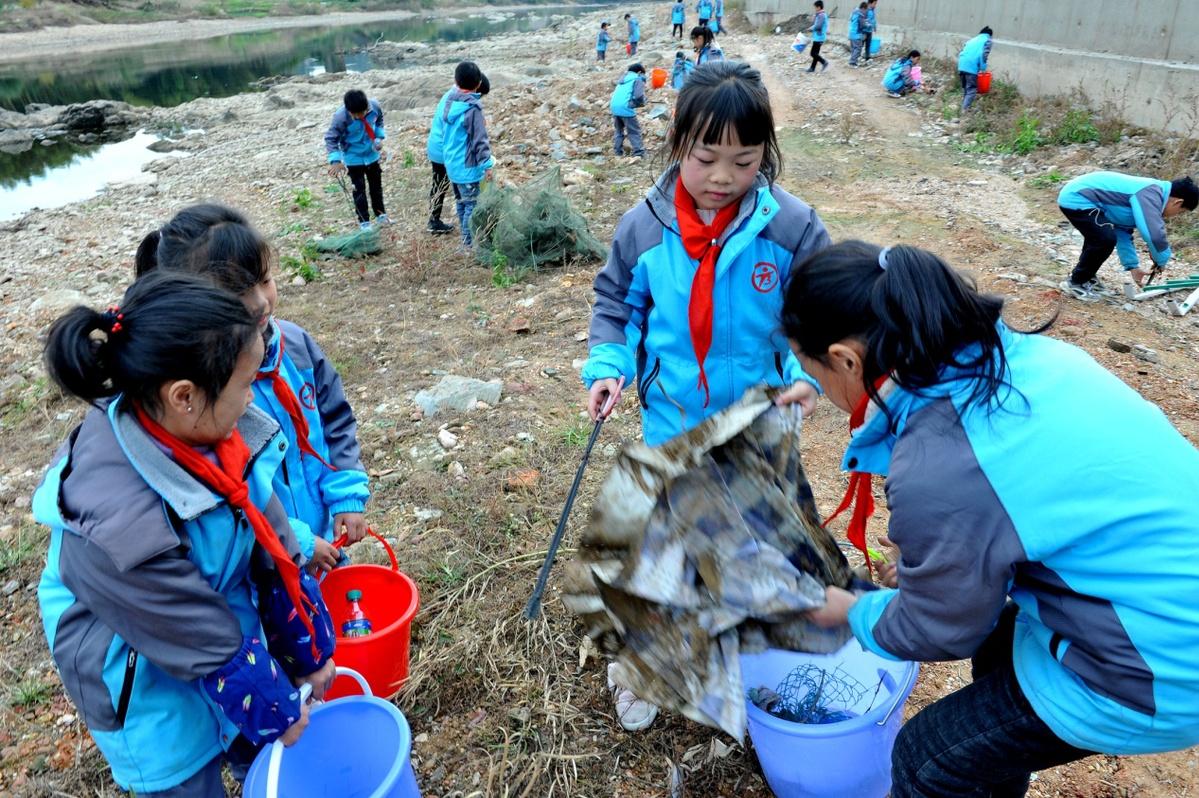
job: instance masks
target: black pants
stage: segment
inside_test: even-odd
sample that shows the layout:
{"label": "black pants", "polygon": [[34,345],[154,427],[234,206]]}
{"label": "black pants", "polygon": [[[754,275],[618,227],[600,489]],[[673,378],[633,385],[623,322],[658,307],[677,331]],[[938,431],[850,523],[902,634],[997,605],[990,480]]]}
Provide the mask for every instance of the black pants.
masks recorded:
{"label": "black pants", "polygon": [[367,203],[367,185],[369,183],[370,205],[377,217],[386,213],[383,199],[380,163],[377,161],[368,165],[348,165],[347,170],[353,186],[353,198],[359,221],[364,222],[371,221]]}
{"label": "black pants", "polygon": [[430,216],[430,221],[440,221],[444,202],[451,185],[444,164],[431,162],[433,179],[429,196]]}
{"label": "black pants", "polygon": [[901,728],[892,756],[892,798],[1021,798],[1028,790],[1031,773],[1090,756],[1095,752],[1079,749],[1061,740],[1035,713],[1017,681],[1011,657],[1017,606],[1010,603],[1001,616],[998,624],[972,658],[973,683],[925,708]]}
{"label": "black pants", "polygon": [[1083,236],[1083,244],[1078,262],[1071,275],[1070,281],[1076,285],[1081,285],[1095,278],[1102,265],[1111,255],[1117,244],[1116,229],[1098,209],[1083,210],[1059,208],[1060,211]]}
{"label": "black pants", "polygon": [[827,66],[828,61],[820,55],[821,48],[824,42],[820,41],[815,41],[811,45],[810,55],[812,59],[812,64],[808,71],[809,72],[814,72],[818,63]]}
{"label": "black pants", "polygon": [[677,35],[681,39],[683,36],[683,24],[679,23],[673,23],[672,38]]}
{"label": "black pants", "polygon": [[863,56],[868,61],[871,57],[871,47],[873,35],[872,33],[864,33],[863,52]]}

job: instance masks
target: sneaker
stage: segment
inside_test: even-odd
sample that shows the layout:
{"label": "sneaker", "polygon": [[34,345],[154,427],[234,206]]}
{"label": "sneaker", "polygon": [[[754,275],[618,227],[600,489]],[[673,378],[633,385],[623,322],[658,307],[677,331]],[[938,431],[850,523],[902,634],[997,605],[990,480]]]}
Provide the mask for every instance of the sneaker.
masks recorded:
{"label": "sneaker", "polygon": [[380,226],[389,226],[393,224],[392,219],[391,221],[387,214],[381,214],[376,217],[375,221],[375,225]]}
{"label": "sneaker", "polygon": [[902,98],[903,95],[899,93],[891,91],[886,91],[887,96],[894,98]]}
{"label": "sneaker", "polygon": [[608,667],[608,686],[614,696],[615,711],[620,725],[627,731],[633,732],[643,730],[652,724],[658,713],[658,708],[651,703],[639,698],[630,689],[618,687],[612,680],[612,673],[617,663],[610,663]]}
{"label": "sneaker", "polygon": [[1092,279],[1089,283],[1093,292],[1101,296],[1110,297],[1115,297],[1120,295],[1119,291],[1106,285],[1096,277]]}
{"label": "sneaker", "polygon": [[451,225],[447,224],[440,219],[430,219],[427,226],[427,231],[432,234],[437,235],[447,234],[452,232],[456,229]]}
{"label": "sneaker", "polygon": [[1102,301],[1102,296],[1095,292],[1092,287],[1093,280],[1081,285],[1076,284],[1068,279],[1059,283],[1059,288],[1066,294],[1082,302],[1089,303],[1093,303]]}
{"label": "sneaker", "polygon": [[821,72],[823,72],[827,70],[830,62],[824,61],[822,64],[821,68]]}
{"label": "sneaker", "polygon": [[360,222],[360,231],[368,231],[373,229],[372,224],[368,221],[366,222]]}

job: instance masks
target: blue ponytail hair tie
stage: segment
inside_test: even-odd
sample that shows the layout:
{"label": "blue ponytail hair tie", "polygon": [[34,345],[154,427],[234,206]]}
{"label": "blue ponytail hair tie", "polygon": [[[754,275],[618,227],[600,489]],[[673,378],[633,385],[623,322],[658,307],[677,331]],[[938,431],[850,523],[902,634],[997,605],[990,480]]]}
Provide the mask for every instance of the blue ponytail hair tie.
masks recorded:
{"label": "blue ponytail hair tie", "polygon": [[887,257],[892,247],[885,247],[880,252],[878,258],[878,263],[881,269],[885,272],[888,268],[888,261]]}

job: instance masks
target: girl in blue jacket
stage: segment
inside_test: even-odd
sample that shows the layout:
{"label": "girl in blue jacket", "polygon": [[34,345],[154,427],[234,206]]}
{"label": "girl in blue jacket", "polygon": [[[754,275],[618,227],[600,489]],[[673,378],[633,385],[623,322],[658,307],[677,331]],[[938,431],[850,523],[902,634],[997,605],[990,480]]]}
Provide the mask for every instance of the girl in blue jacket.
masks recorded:
{"label": "girl in blue jacket", "polygon": [[830,401],[850,415],[851,440],[844,461],[857,500],[850,526],[855,544],[865,548],[865,522],[873,509],[871,474],[883,475],[890,514],[888,535],[899,551],[898,568],[888,575],[893,588],[857,595],[829,587],[827,604],[814,618],[827,625],[848,623],[860,644],[884,658],[923,661],[972,659],[973,683],[923,709],[901,729],[893,751],[893,798],[981,795],[1024,796],[1033,772],[1097,753],[1132,754],[1182,749],[1199,743],[1199,647],[1199,524],[1193,506],[1199,491],[1199,454],[1161,412],[1081,350],[1051,338],[1012,331],[1001,322],[1002,300],[979,292],[935,255],[918,249],[845,242],[818,253],[793,271],[782,319],[803,368],[819,379]]}
{"label": "girl in blue jacket", "polygon": [[767,92],[757,71],[742,63],[718,62],[695,68],[679,95],[670,140],[671,164],[644,201],[624,215],[615,233],[608,263],[595,278],[596,301],[590,329],[590,355],[582,373],[593,418],[623,376],[628,384],[637,379],[645,442],[657,446],[738,400],[745,390],[762,382],[792,386],[788,399],[812,403],[816,397],[815,382],[800,367],[779,330],[783,283],[794,265],[830,243],[826,230],[812,208],[774,184],[782,164]]}
{"label": "girl in blue jacket", "polygon": [[705,24],[693,28],[690,34],[691,43],[696,55],[695,65],[699,66],[710,62],[724,60],[723,52],[715,43],[713,31]]}
{"label": "girl in blue jacket", "polygon": [[328,570],[338,563],[340,555],[331,542],[344,533],[351,543],[361,540],[367,531],[364,510],[370,494],[356,433],[356,420],[344,392],[340,377],[315,340],[299,325],[273,317],[278,295],[271,265],[272,255],[269,245],[240,212],[220,205],[209,204],[186,207],[160,229],[149,234],[140,245],[136,257],[138,275],[159,268],[205,275],[219,287],[239,295],[265,334],[267,345],[253,389],[255,404],[278,423],[289,444],[284,461],[275,476],[275,490],[289,516],[303,522],[298,533],[303,557],[312,567]]}
{"label": "girl in blue jacket", "polygon": [[290,745],[300,737],[308,720],[297,687],[308,682],[319,699],[333,676],[333,630],[315,580],[298,567],[299,551],[289,518],[271,488],[288,446],[276,423],[252,405],[252,388],[264,352],[260,328],[239,299],[191,275],[160,273],[141,278],[128,289],[120,306],[101,312],[78,306],[53,323],[44,352],[48,372],[59,388],[95,406],[61,447],[33,499],[34,516],[52,531],[38,594],[45,634],[63,684],[120,786],[141,796],[224,797],[220,763],[227,758],[240,778],[260,745],[279,738]]}

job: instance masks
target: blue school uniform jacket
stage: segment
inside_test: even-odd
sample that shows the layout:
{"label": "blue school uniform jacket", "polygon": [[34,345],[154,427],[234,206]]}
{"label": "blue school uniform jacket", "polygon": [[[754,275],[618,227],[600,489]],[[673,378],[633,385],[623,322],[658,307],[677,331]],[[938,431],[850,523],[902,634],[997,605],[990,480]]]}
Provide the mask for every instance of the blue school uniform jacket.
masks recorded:
{"label": "blue school uniform jacket", "polygon": [[386,138],[383,113],[378,103],[369,99],[369,108],[363,120],[353,118],[343,106],[333,116],[331,124],[324,137],[329,163],[343,162],[348,166],[368,165],[379,160],[379,153],[375,148],[375,142],[371,139],[363,122],[369,124],[376,139],[381,141]]}
{"label": "blue school uniform jacket", "polygon": [[628,41],[631,43],[639,42],[640,36],[640,27],[639,22],[635,17],[631,17],[627,22],[628,36]]}
{"label": "blue school uniform jacket", "polygon": [[[301,622],[264,608],[279,589],[272,562],[258,546],[246,517],[182,469],[140,426],[125,399],[118,397],[105,408],[92,409],[64,444],[33,497],[35,519],[51,528],[47,561],[37,590],[45,634],[64,686],[122,788],[140,793],[167,790],[190,778],[241,734],[254,744],[273,740],[299,717],[299,696],[287,676],[314,672],[333,652],[333,633],[315,580],[305,575],[304,589],[322,613],[315,619],[321,658],[312,660],[308,635]],[[265,513],[289,553],[298,558],[298,546],[288,519],[272,491],[272,479],[290,448],[275,423],[252,406],[237,425],[252,454],[247,475],[251,502]]]}
{"label": "blue school uniform jacket", "polygon": [[610,99],[610,112],[615,116],[627,118],[636,116],[636,108],[645,105],[645,76],[634,72],[626,72],[616,87]]}
{"label": "blue school uniform jacket", "polygon": [[1137,268],[1138,256],[1132,237],[1133,230],[1138,231],[1145,242],[1155,265],[1164,266],[1173,255],[1167,238],[1164,213],[1171,189],[1171,182],[1104,171],[1079,176],[1065,184],[1059,193],[1058,202],[1060,207],[1069,210],[1095,210],[1098,214],[1097,223],[1112,225],[1116,235],[1118,256],[1125,269]]}
{"label": "blue school uniform jacket", "polygon": [[304,523],[297,535],[305,559],[312,557],[315,543],[314,535],[333,540],[332,518],[336,513],[363,512],[370,495],[367,475],[362,464],[355,416],[345,396],[340,377],[319,346],[304,329],[288,321],[272,319],[268,344],[260,374],[269,374],[276,366],[298,399],[309,428],[308,440],[314,450],[337,470],[331,469],[310,455],[302,453],[297,443],[294,424],[276,397],[270,379],[257,379],[253,385],[254,403],[278,423],[289,444],[283,462],[274,477],[274,488],[288,516]]}
{"label": "blue school uniform jacket", "polygon": [[711,18],[713,14],[714,8],[712,0],[699,0],[697,7],[698,17],[701,24],[705,22]]}
{"label": "blue school uniform jacket", "polygon": [[672,69],[672,87],[677,90],[682,88],[688,76],[695,67],[689,60],[684,57],[676,57]]}
{"label": "blue school uniform jacket", "polygon": [[444,152],[447,174],[453,183],[466,184],[479,182],[494,164],[480,100],[480,94],[459,91],[451,95],[443,112],[444,132]]}
{"label": "blue school uniform jacket", "polygon": [[992,37],[987,34],[980,34],[967,41],[959,55],[958,70],[969,74],[977,74],[987,70],[987,65],[992,45]]}
{"label": "blue school uniform jacket", "polygon": [[848,39],[856,41],[863,40],[865,35],[864,26],[866,22],[864,13],[857,8],[851,14],[848,25]]}
{"label": "blue school uniform jacket", "polygon": [[724,61],[723,51],[714,44],[702,48],[696,57],[696,66],[702,65],[711,61]]}
{"label": "blue school uniform jacket", "polygon": [[685,21],[685,11],[686,5],[682,2],[676,2],[672,8],[672,24],[677,24],[682,25]]}
{"label": "blue school uniform jacket", "polygon": [[627,384],[636,379],[642,408],[643,436],[646,443],[657,446],[737,401],[747,389],[758,384],[789,385],[800,380],[814,381],[802,370],[781,330],[782,285],[794,266],[831,243],[824,226],[811,208],[776,185],[771,188],[761,176],[742,200],[738,217],[724,232],[714,282],[712,343],[705,364],[711,394],[707,408],[697,382],[699,374],[687,321],[691,287],[698,264],[684,251],[674,207],[674,195],[678,167],[666,171],[645,201],[623,215],[615,233],[608,262],[595,279],[596,300],[590,328],[590,356],[581,373],[587,388],[597,379],[625,377]]}
{"label": "blue school uniform jacket", "polygon": [[824,42],[827,38],[828,20],[827,13],[822,11],[816,13],[813,18],[813,22],[811,30],[813,42]]}
{"label": "blue school uniform jacket", "polygon": [[911,78],[912,61],[906,56],[893,62],[886,72],[881,82],[882,86],[889,91],[899,93],[906,87],[910,87],[915,85]]}
{"label": "blue school uniform jacket", "polygon": [[612,38],[610,33],[605,30],[601,30],[597,36],[596,46],[597,52],[606,52],[607,47]]}
{"label": "blue school uniform jacket", "polygon": [[451,87],[441,98],[432,117],[426,148],[429,161],[436,164],[444,164],[443,142],[445,122],[444,122],[445,110],[451,96],[457,91],[457,87]]}
{"label": "blue school uniform jacket", "polygon": [[999,409],[967,404],[972,382],[949,370],[940,384],[916,393],[889,385],[882,390],[891,420],[873,406],[845,452],[844,468],[885,475],[890,518],[888,534],[900,550],[899,589],[863,594],[849,613],[853,633],[864,646],[886,658],[927,661],[969,658],[992,630],[1009,596],[1019,607],[1012,656],[1017,679],[1037,715],[1061,738],[1076,747],[1112,754],[1134,754],[1185,748],[1199,742],[1199,602],[1199,520],[1193,504],[1199,493],[1199,455],[1160,411],[1079,349],[1047,337],[1015,334],[1000,326],[1011,389],[1001,391]]}

